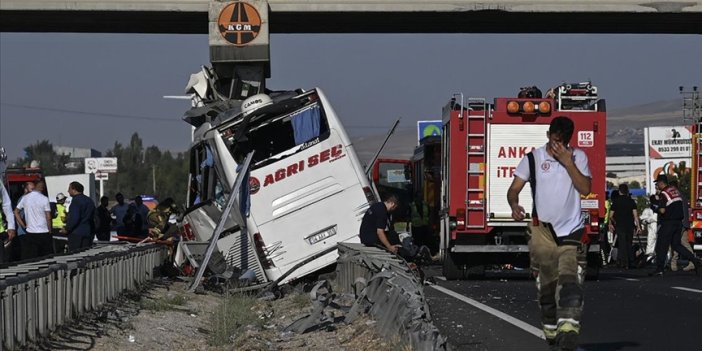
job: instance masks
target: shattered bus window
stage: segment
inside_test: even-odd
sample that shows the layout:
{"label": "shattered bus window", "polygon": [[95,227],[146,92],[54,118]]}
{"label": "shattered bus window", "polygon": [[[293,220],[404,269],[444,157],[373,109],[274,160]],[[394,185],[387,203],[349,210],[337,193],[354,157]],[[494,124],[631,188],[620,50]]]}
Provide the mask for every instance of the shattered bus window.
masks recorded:
{"label": "shattered bus window", "polygon": [[[241,160],[251,150],[255,151],[252,168],[255,169],[283,159],[295,153],[325,140],[329,137],[329,129],[327,119],[318,103],[312,103],[302,108],[282,115],[271,115],[264,112],[253,117],[247,126],[242,126],[243,122],[237,124],[224,130],[222,134],[227,142],[235,160]],[[235,140],[237,128],[248,128],[241,140]]]}

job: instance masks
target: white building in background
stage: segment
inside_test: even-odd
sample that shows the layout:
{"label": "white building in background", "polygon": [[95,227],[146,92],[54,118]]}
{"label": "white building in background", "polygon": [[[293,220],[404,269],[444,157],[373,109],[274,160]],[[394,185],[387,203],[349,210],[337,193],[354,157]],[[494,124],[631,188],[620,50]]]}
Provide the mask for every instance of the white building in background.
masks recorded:
{"label": "white building in background", "polygon": [[617,177],[607,177],[606,180],[614,184],[615,186],[621,183],[630,183],[636,180],[643,187],[645,187],[647,182],[646,175],[646,156],[619,156],[615,157],[606,157],[606,174],[615,174]]}
{"label": "white building in background", "polygon": [[102,153],[94,149],[88,148],[83,148],[64,146],[53,146],[54,152],[58,155],[69,155],[70,161],[66,165],[67,168],[72,169],[83,169],[83,159],[88,158],[101,157]]}

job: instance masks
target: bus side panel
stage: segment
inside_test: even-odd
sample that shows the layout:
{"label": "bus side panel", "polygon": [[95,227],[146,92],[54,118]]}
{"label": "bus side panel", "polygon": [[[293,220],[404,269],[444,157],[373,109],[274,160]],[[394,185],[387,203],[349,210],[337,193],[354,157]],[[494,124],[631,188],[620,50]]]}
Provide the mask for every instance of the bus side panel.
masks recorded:
{"label": "bus side panel", "polygon": [[[266,246],[270,258],[276,267],[267,272],[270,279],[274,279],[302,260],[335,245],[340,241],[360,242],[358,232],[363,214],[369,206],[363,190],[364,183],[360,182],[354,170],[359,167],[355,163],[353,149],[343,147],[339,136],[333,128],[329,138],[280,162],[254,170],[251,175],[260,183],[260,192],[251,195],[250,230],[260,234]],[[293,276],[301,276],[329,264],[322,259],[315,261],[296,271]],[[310,237],[328,230],[335,231],[334,235],[313,244]]]}

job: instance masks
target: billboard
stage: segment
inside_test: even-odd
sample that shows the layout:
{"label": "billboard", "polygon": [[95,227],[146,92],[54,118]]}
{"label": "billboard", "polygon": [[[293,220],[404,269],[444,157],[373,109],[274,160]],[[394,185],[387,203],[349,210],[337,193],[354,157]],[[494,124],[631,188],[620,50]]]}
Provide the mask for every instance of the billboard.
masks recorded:
{"label": "billboard", "polygon": [[649,164],[647,170],[646,186],[649,193],[655,192],[655,186],[653,183],[654,179],[660,174],[666,174],[670,179],[674,178],[678,178],[684,173],[690,172],[691,158],[658,159],[651,159],[647,160]]}
{"label": "billboard", "polygon": [[691,157],[691,144],[692,134],[689,126],[672,126],[670,127],[651,127],[645,128],[644,133],[647,157],[651,159],[678,158]]}
{"label": "billboard", "polygon": [[[661,173],[668,175],[669,177],[678,176],[680,172],[689,172],[691,163],[692,141],[692,137],[691,126],[670,126],[664,127],[649,127],[644,129],[646,165],[646,187],[649,193],[655,192],[655,186],[652,181]],[[685,170],[680,169],[681,162],[685,162]]]}
{"label": "billboard", "polygon": [[116,173],[118,168],[117,157],[103,157],[101,158],[85,158],[85,173]]}

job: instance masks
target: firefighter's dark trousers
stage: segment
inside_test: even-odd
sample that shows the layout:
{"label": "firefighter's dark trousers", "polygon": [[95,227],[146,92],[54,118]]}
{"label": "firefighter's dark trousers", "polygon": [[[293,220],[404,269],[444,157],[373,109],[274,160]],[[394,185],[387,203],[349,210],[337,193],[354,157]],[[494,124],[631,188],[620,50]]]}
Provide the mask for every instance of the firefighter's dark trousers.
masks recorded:
{"label": "firefighter's dark trousers", "polygon": [[543,330],[548,343],[553,343],[559,334],[572,333],[579,334],[581,316],[583,304],[583,284],[586,266],[586,249],[580,240],[583,234],[583,229],[578,230],[566,237],[557,238],[550,224],[542,222],[538,225],[529,225],[528,230],[530,237],[529,244],[531,267],[536,279],[538,293],[537,297],[541,308]]}

